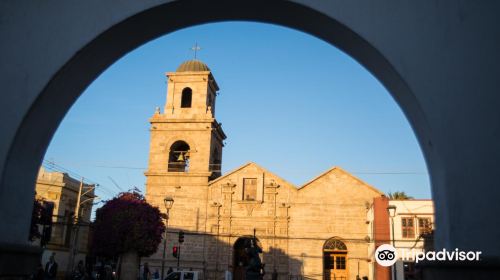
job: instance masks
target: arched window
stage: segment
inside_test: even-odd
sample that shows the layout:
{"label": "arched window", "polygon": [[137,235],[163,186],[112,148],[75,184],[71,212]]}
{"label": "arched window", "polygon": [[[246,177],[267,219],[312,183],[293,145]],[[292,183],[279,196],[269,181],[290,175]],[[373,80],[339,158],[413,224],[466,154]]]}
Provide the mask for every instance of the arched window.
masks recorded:
{"label": "arched window", "polygon": [[334,279],[347,279],[348,275],[348,269],[347,248],[344,242],[336,238],[331,238],[324,243],[323,250],[323,260],[324,266],[323,279],[327,280]]}
{"label": "arched window", "polygon": [[189,153],[190,147],[186,142],[182,141],[175,141],[170,148],[168,166],[168,172],[189,172],[189,159],[190,155]]}
{"label": "arched window", "polygon": [[345,244],[341,241],[335,238],[331,238],[325,242],[324,249],[324,250],[343,251],[347,251],[347,248]]}
{"label": "arched window", "polygon": [[192,103],[192,92],[191,88],[187,87],[183,89],[181,99],[181,108],[190,108]]}

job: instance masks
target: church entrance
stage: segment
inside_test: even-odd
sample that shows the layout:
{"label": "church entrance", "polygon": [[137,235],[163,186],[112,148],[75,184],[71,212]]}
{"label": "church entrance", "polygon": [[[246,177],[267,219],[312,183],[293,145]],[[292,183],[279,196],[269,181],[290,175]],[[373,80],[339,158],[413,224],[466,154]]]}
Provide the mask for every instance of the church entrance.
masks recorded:
{"label": "church entrance", "polygon": [[264,274],[262,262],[259,254],[263,253],[262,252],[262,248],[259,243],[258,239],[253,237],[241,237],[237,239],[234,245],[233,252],[233,280],[245,280],[262,279],[263,274]]}
{"label": "church entrance", "polygon": [[328,280],[344,280],[348,279],[348,264],[347,266],[348,258],[348,253],[346,245],[341,241],[335,238],[331,238],[325,242],[323,249],[323,262],[324,264],[323,279]]}

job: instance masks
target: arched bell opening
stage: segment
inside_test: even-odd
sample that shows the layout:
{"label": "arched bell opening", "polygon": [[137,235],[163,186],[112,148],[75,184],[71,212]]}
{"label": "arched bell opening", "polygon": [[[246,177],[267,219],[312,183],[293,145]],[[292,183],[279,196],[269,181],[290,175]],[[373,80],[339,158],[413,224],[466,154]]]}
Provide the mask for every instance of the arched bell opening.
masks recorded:
{"label": "arched bell opening", "polygon": [[189,155],[190,147],[186,142],[182,141],[177,141],[170,147],[168,166],[168,172],[189,172],[189,161],[190,153]]}

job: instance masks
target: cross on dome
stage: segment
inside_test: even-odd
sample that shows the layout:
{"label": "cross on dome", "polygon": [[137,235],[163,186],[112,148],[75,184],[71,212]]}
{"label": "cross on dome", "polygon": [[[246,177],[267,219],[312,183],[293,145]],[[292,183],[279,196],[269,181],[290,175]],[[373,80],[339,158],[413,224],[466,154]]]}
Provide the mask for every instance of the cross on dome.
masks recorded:
{"label": "cross on dome", "polygon": [[191,50],[195,51],[194,52],[194,59],[198,58],[197,57],[197,51],[201,50],[201,47],[197,45],[199,44],[195,43],[195,44],[192,48],[191,46]]}

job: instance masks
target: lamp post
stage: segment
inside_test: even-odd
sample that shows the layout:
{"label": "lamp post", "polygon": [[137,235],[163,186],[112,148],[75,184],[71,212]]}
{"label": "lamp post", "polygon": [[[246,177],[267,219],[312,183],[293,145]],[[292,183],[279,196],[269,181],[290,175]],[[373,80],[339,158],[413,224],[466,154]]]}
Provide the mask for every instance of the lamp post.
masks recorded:
{"label": "lamp post", "polygon": [[168,221],[169,219],[169,212],[173,205],[174,201],[174,200],[172,197],[168,196],[164,198],[164,203],[166,210],[166,224],[164,240],[164,244],[162,260],[161,279],[162,280],[164,279],[164,272],[165,258],[167,242]]}
{"label": "lamp post", "polygon": [[[396,214],[396,206],[394,205],[388,205],[387,209],[388,213],[391,218],[392,236],[392,244],[394,248],[396,248],[395,244],[394,225],[394,218]],[[397,273],[396,272],[396,268],[397,262],[393,265],[392,269],[393,275],[393,280],[396,280]]]}

